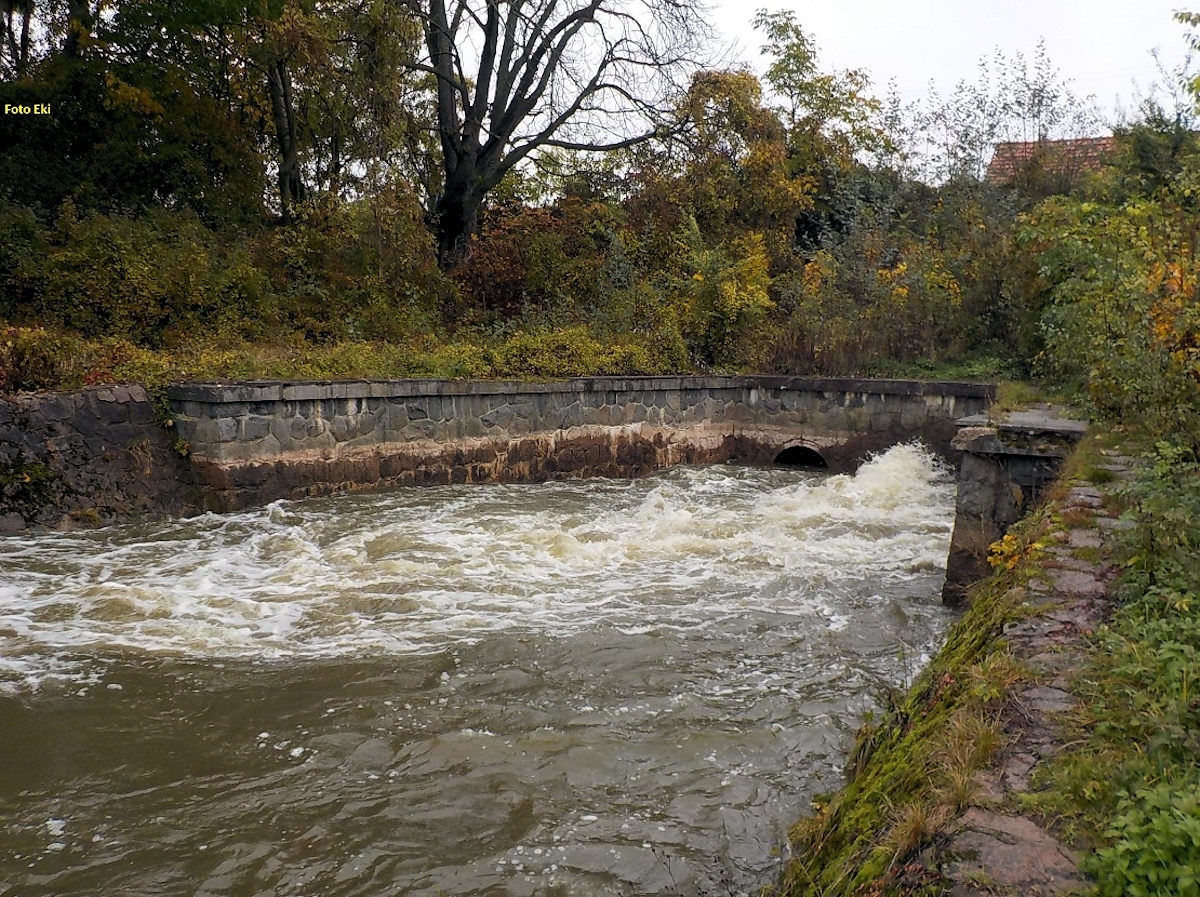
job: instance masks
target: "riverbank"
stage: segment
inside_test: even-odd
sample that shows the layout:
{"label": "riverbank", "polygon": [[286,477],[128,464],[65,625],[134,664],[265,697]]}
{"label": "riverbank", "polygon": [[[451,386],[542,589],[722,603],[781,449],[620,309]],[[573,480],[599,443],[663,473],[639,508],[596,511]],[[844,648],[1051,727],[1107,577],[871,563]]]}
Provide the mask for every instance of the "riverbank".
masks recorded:
{"label": "riverbank", "polygon": [[1099,883],[1100,894],[1194,894],[1193,864],[1200,851],[1200,819],[1194,798],[1198,762],[1186,753],[1200,736],[1200,709],[1186,670],[1194,667],[1198,639],[1194,557],[1196,535],[1187,504],[1197,497],[1195,462],[1163,457],[1141,474],[1111,435],[1084,441],[1045,503],[1019,523],[991,552],[994,573],[974,589],[972,605],[949,634],[944,648],[908,691],[886,695],[886,712],[864,724],[847,767],[847,784],[791,830],[793,856],[775,893],[787,896],[861,894],[1062,894]]}

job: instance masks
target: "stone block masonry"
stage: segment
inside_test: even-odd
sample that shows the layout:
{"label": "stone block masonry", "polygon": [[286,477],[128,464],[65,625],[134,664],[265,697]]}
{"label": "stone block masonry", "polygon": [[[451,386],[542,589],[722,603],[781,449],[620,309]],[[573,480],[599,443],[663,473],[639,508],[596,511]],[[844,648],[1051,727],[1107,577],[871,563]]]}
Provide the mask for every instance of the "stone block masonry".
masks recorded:
{"label": "stone block masonry", "polygon": [[190,464],[173,449],[173,436],[155,420],[153,404],[142,386],[95,387],[78,391],[0,397],[0,533],[17,531],[29,526],[86,523],[156,512],[178,514],[199,511],[204,499],[194,480]]}
{"label": "stone block masonry", "polygon": [[850,469],[867,454],[916,437],[952,460],[955,419],[984,411],[993,393],[986,385],[888,380],[764,377],[598,377],[549,382],[445,381],[340,381],[203,383],[179,384],[167,389],[173,430],[157,422],[152,400],[141,386],[96,387],[77,391],[0,397],[0,532],[159,513],[236,510],[277,499],[408,484],[521,481],[587,476],[637,476],[675,463],[771,462],[788,448],[790,457],[821,460],[834,470]]}
{"label": "stone block masonry", "polygon": [[1057,478],[1062,462],[1088,430],[1087,422],[1063,416],[1063,409],[1042,405],[990,419],[987,415],[972,415],[958,422],[960,429],[951,444],[962,453],[959,469],[955,524],[949,552],[943,602],[956,607],[967,600],[969,587],[988,573],[987,548],[1007,531],[1010,526],[1027,513],[1040,496],[1045,485]]}
{"label": "stone block masonry", "polygon": [[452,381],[346,381],[203,383],[173,385],[168,392],[179,437],[186,442],[207,509],[227,512],[272,500],[397,485],[540,480],[576,476],[634,476],[677,463],[710,463],[734,460],[769,464],[785,447],[804,446],[818,453],[832,469],[848,469],[866,454],[917,437],[950,458],[956,418],[984,411],[993,393],[986,385],[889,380],[768,377],[599,377],[550,382]]}

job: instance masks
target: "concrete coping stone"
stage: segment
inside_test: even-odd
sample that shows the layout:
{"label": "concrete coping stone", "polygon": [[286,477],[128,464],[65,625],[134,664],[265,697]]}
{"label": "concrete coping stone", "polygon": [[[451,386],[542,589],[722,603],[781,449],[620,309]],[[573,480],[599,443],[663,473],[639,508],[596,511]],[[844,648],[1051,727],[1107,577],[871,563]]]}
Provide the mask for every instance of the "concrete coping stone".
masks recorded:
{"label": "concrete coping stone", "polygon": [[269,401],[474,395],[500,395],[640,391],[698,389],[733,390],[760,388],[773,390],[920,396],[933,395],[992,398],[996,385],[946,381],[884,380],[857,378],[818,378],[767,376],[662,376],[658,377],[588,377],[554,381],[446,380],[332,380],[201,382],[172,384],[167,391],[169,400],[217,404]]}
{"label": "concrete coping stone", "polygon": [[956,421],[960,429],[951,441],[952,448],[977,455],[1008,455],[1032,458],[1063,458],[1069,453],[1082,434],[1045,431],[1024,432],[1015,430],[1002,430],[995,425],[987,426],[980,425],[978,421],[987,420],[982,414]]}
{"label": "concrete coping stone", "polygon": [[1089,421],[1066,417],[1059,411],[1052,409],[1034,409],[1015,411],[997,419],[985,413],[962,418],[955,422],[960,428],[975,427],[991,427],[997,429],[1001,434],[1006,433],[1025,435],[1055,435],[1077,440],[1087,433],[1089,426]]}
{"label": "concrete coping stone", "polygon": [[34,406],[50,398],[58,397],[73,401],[81,397],[93,397],[100,401],[122,403],[148,401],[148,395],[144,387],[137,383],[119,385],[105,385],[89,386],[77,389],[24,391],[10,394],[0,395],[0,400],[7,403]]}

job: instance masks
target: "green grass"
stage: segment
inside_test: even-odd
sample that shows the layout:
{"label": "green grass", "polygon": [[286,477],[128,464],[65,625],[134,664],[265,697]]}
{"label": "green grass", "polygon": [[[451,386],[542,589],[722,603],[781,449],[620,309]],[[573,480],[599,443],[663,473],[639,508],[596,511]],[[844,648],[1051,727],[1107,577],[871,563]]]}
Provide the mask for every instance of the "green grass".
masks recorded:
{"label": "green grass", "polygon": [[990,356],[971,356],[959,359],[934,362],[898,362],[886,359],[880,359],[870,364],[862,371],[862,375],[904,379],[932,380],[999,381],[1010,380],[1021,377],[1023,373],[1021,364],[1016,359]]}

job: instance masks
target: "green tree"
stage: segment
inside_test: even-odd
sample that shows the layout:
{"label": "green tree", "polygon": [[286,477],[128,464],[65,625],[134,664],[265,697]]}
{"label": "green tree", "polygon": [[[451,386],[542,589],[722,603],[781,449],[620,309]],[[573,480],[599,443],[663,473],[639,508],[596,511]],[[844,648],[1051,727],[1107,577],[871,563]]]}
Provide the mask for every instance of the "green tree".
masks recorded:
{"label": "green tree", "polygon": [[818,67],[817,48],[811,37],[805,33],[792,12],[758,10],[753,21],[754,27],[765,35],[766,42],[761,51],[772,60],[765,73],[766,82],[783,103],[780,111],[789,131],[789,144],[797,171],[808,171],[830,158],[848,166],[857,154],[887,150],[890,138],[877,121],[883,105],[870,94],[871,82],[863,70],[824,72]]}

